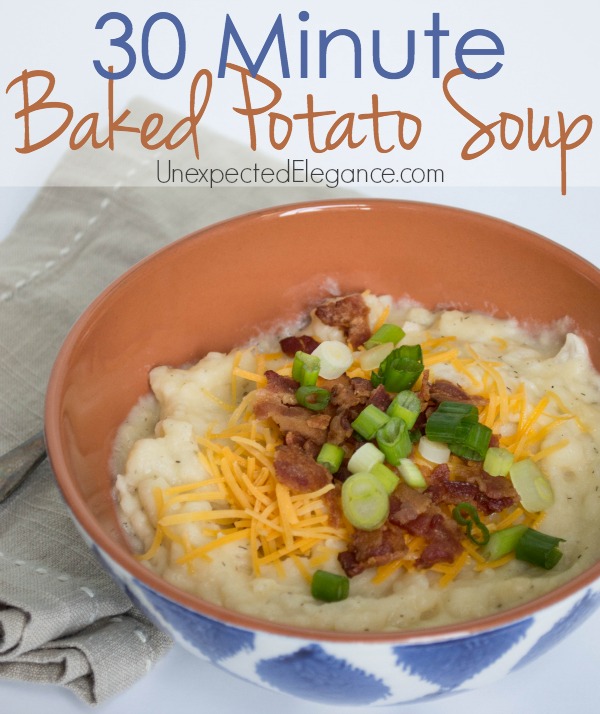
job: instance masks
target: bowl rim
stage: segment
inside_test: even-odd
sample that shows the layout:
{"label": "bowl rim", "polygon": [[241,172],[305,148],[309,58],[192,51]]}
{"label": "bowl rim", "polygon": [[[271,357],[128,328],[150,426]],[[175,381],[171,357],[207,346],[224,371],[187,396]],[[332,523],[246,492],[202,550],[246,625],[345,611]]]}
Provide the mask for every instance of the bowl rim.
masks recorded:
{"label": "bowl rim", "polygon": [[48,456],[56,481],[74,521],[100,550],[131,576],[161,596],[189,610],[229,626],[296,639],[338,643],[377,644],[422,644],[470,636],[513,625],[565,601],[600,580],[600,560],[562,585],[529,601],[494,614],[448,625],[416,627],[392,631],[336,631],[290,625],[235,611],[179,589],[145,566],[133,554],[113,541],[100,526],[76,488],[68,489],[71,478],[60,444],[61,422],[58,413],[69,354],[99,307],[116,288],[151,261],[159,260],[164,253],[178,250],[186,242],[202,240],[203,236],[223,227],[299,213],[335,210],[373,210],[384,206],[407,210],[430,211],[441,216],[449,214],[460,215],[471,221],[500,226],[519,235],[520,239],[546,253],[554,253],[569,267],[600,285],[600,270],[589,261],[572,250],[534,231],[497,217],[459,207],[421,201],[358,197],[286,203],[248,212],[213,223],[174,240],[135,263],[100,292],[72,325],[58,352],[49,377],[44,410],[44,433]]}

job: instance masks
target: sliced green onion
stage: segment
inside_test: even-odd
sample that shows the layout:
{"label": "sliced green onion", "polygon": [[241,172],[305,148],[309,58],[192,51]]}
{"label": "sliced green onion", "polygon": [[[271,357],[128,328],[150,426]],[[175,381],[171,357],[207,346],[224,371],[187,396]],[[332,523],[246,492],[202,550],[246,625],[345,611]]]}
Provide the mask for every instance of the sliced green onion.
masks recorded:
{"label": "sliced green onion", "polygon": [[491,476],[507,476],[515,458],[512,453],[506,449],[501,447],[489,447],[486,453],[483,465],[483,469]]}
{"label": "sliced green onion", "polygon": [[314,386],[301,386],[296,392],[296,397],[298,404],[311,410],[318,411],[325,409],[329,403],[330,397],[330,393],[328,390]]}
{"label": "sliced green onion", "polygon": [[357,528],[364,530],[374,530],[380,527],[385,521],[389,512],[389,497],[384,486],[374,474],[363,472],[358,472],[347,478],[342,485],[342,507],[344,514],[350,523]]}
{"label": "sliced green onion", "polygon": [[474,422],[478,421],[478,411],[475,405],[462,402],[444,401],[439,404],[436,412],[442,412],[440,413],[459,415],[465,420],[469,422]]}
{"label": "sliced green onion", "polygon": [[377,463],[371,468],[370,473],[374,475],[382,484],[389,496],[394,491],[400,481],[400,477],[389,468],[382,463]]}
{"label": "sliced green onion", "polygon": [[528,528],[519,540],[515,548],[515,555],[517,559],[531,563],[542,567],[546,569],[551,569],[558,563],[563,555],[558,546],[559,542],[564,542],[564,539],[548,535]]}
{"label": "sliced green onion", "polygon": [[410,453],[412,449],[412,445],[406,424],[402,419],[395,417],[390,419],[376,432],[376,438],[379,448],[383,453],[387,461],[394,466],[398,464],[401,459],[407,457]]}
{"label": "sliced green onion", "polygon": [[418,450],[422,457],[431,462],[438,464],[447,463],[450,456],[450,449],[446,444],[429,440],[426,436],[422,436],[418,443]]}
{"label": "sliced green onion", "polygon": [[343,600],[347,598],[349,593],[349,579],[345,576],[340,575],[321,570],[317,570],[313,575],[311,585],[311,594],[315,599],[327,602],[335,602]]}
{"label": "sliced green onion", "polygon": [[415,383],[423,370],[423,363],[412,360],[400,358],[394,362],[387,371],[383,380],[383,384],[388,391],[397,392],[411,388]]}
{"label": "sliced green onion", "polygon": [[436,411],[432,413],[427,421],[425,429],[426,435],[431,441],[447,443],[450,447],[451,452],[466,459],[475,460],[483,460],[487,451],[492,434],[490,428],[478,422],[478,411],[474,405],[448,401],[440,403]]}
{"label": "sliced green onion", "polygon": [[391,413],[388,409],[389,414],[393,417],[402,419],[406,425],[408,429],[411,429],[420,413],[418,412],[412,412],[405,408],[399,405],[396,405]]}
{"label": "sliced green onion", "polygon": [[530,512],[538,512],[546,510],[554,503],[554,495],[551,485],[535,462],[530,459],[525,459],[515,463],[510,467],[509,474],[514,487],[520,497],[521,503],[524,509]]}
{"label": "sliced green onion", "polygon": [[393,324],[386,323],[379,328],[364,344],[365,348],[369,349],[383,343],[390,343],[397,344],[406,334],[400,326]]}
{"label": "sliced green onion", "polygon": [[298,350],[295,355],[292,367],[292,378],[301,384],[301,386],[315,386],[319,375],[320,361],[318,357]]}
{"label": "sliced green onion", "polygon": [[527,529],[526,525],[516,525],[492,533],[487,544],[482,551],[482,555],[488,560],[492,561],[500,558],[515,550],[516,545]]}
{"label": "sliced green onion", "polygon": [[486,454],[492,434],[492,429],[478,422],[459,426],[457,430],[454,442],[450,443],[451,452],[466,459],[471,460],[482,461]]}
{"label": "sliced green onion", "polygon": [[412,429],[409,431],[409,435],[412,443],[414,444],[419,442],[423,435],[420,429]]}
{"label": "sliced green onion", "polygon": [[344,456],[344,449],[340,446],[329,443],[324,443],[316,459],[316,462],[324,466],[333,474],[339,470]]}
{"label": "sliced green onion", "polygon": [[[471,503],[465,502],[461,502],[455,506],[452,512],[453,518],[461,525],[466,526],[466,535],[475,545],[485,545],[489,542],[490,536],[488,528],[480,519],[476,508]],[[473,527],[476,527],[480,534],[479,538],[473,535]]]}
{"label": "sliced green onion", "polygon": [[384,462],[385,458],[384,453],[380,450],[371,442],[367,442],[359,447],[352,455],[348,462],[348,469],[351,473],[366,472],[370,472],[375,464]]}
{"label": "sliced green onion", "polygon": [[366,371],[371,371],[378,368],[382,361],[391,353],[394,348],[393,343],[384,343],[370,349],[357,352],[357,356],[358,362],[361,368]]}
{"label": "sliced green onion", "polygon": [[395,396],[387,410],[387,414],[392,417],[399,417],[404,421],[409,429],[413,427],[421,410],[421,403],[417,394],[409,390],[403,390]]}
{"label": "sliced green onion", "polygon": [[478,422],[478,416],[477,408],[473,405],[455,402],[442,402],[434,412],[429,416],[425,429],[427,437],[433,441],[438,441],[450,443],[456,440],[458,431],[460,426]]}
{"label": "sliced green onion", "polygon": [[423,362],[422,349],[419,343],[415,345],[403,345],[402,347],[398,348],[400,352],[400,357],[420,362]]}
{"label": "sliced green onion", "polygon": [[325,379],[336,379],[346,372],[353,363],[353,354],[347,345],[342,342],[335,340],[328,340],[320,343],[310,355],[316,357],[320,360],[319,376]]}
{"label": "sliced green onion", "polygon": [[411,388],[417,380],[423,370],[422,351],[420,345],[404,345],[393,350],[381,363],[378,370],[372,373],[371,380],[374,387],[382,383],[389,392],[400,392]]}
{"label": "sliced green onion", "polygon": [[426,488],[427,484],[423,475],[417,464],[407,458],[403,458],[398,465],[398,468],[402,477],[406,484],[413,488],[417,489]]}
{"label": "sliced green onion", "polygon": [[352,423],[353,429],[359,433],[364,439],[369,440],[374,438],[376,433],[390,418],[387,414],[372,404],[368,404],[361,412],[358,416]]}

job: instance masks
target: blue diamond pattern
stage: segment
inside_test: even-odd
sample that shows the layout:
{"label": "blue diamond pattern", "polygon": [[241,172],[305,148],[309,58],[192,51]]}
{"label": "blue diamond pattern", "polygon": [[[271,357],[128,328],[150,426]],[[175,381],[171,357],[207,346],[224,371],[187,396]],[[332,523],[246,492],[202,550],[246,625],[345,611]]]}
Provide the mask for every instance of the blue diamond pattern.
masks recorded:
{"label": "blue diamond pattern", "polygon": [[427,681],[439,685],[443,691],[450,691],[459,687],[465,682],[494,663],[511,649],[517,642],[523,638],[532,623],[531,618],[504,628],[461,639],[427,645],[411,645],[395,647],[394,651],[398,664]]}
{"label": "blue diamond pattern", "polygon": [[546,652],[554,646],[589,617],[600,605],[600,593],[595,593],[587,592],[582,599],[575,604],[568,613],[555,624],[548,632],[544,634],[521,660],[517,663],[513,669],[519,669]]}
{"label": "blue diamond pattern", "polygon": [[[237,654],[243,650],[252,651],[254,647],[254,633],[232,627],[222,623],[215,621],[165,598],[154,591],[149,589],[137,580],[136,585],[143,591],[145,596],[164,619],[174,629],[188,642],[214,663]],[[136,597],[128,590],[129,595],[135,603]]]}
{"label": "blue diamond pattern", "polygon": [[341,659],[328,654],[320,645],[312,644],[290,654],[262,660],[256,665],[256,671],[263,681],[280,690],[293,695],[329,704],[346,704],[351,701],[355,705],[370,704],[389,695],[389,689],[381,680]]}

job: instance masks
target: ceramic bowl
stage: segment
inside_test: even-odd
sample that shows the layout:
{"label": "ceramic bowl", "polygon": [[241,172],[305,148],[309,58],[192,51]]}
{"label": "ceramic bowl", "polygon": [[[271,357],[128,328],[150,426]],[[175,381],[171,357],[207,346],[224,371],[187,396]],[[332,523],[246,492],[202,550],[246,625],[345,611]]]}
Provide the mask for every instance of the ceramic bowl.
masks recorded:
{"label": "ceramic bowl", "polygon": [[148,391],[148,371],[157,364],[184,364],[211,350],[228,350],[277,322],[299,315],[310,301],[325,296],[324,284],[336,281],[342,293],[364,289],[414,298],[430,308],[449,305],[544,323],[569,315],[587,339],[595,366],[600,369],[600,272],[581,258],[544,238],[496,219],[447,207],[390,201],[352,200],[287,206],[261,211],[209,227],[174,243],[134,267],[98,297],[74,326],[59,354],[49,383],[46,414],[46,436],[49,455],[60,487],[82,534],[105,566],[143,611],[189,650],[232,673],[264,687],[321,702],[342,705],[385,705],[426,699],[492,682],[539,656],[584,620],[600,602],[600,563],[550,594],[511,610],[472,622],[426,630],[379,634],[330,633],[275,624],[227,610],[184,593],[152,573],[133,557],[115,515],[109,459],[116,430],[138,398]]}

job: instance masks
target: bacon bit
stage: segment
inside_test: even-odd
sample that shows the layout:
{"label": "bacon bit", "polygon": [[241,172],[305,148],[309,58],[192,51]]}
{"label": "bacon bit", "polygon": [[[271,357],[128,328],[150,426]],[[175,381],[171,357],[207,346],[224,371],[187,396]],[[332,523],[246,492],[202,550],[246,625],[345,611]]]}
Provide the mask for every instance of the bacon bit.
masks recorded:
{"label": "bacon bit", "polygon": [[369,309],[361,294],[356,293],[343,297],[329,300],[317,307],[315,313],[318,318],[325,324],[341,328],[352,346],[356,348],[364,343],[371,335],[368,319]]}
{"label": "bacon bit", "polygon": [[485,473],[477,462],[470,462],[466,464],[460,464],[455,467],[457,475],[461,476],[464,480],[450,480],[450,470],[447,464],[441,464],[432,471],[430,478],[430,484],[425,493],[430,495],[433,503],[457,504],[463,502],[470,503],[487,515],[499,512],[518,503],[518,495],[509,480],[499,477],[492,477]]}
{"label": "bacon bit", "polygon": [[466,403],[478,406],[486,406],[488,399],[477,395],[470,395],[464,391],[462,387],[447,380],[437,380],[430,385],[429,394],[429,399],[436,403],[440,403],[444,401],[449,401]]}
{"label": "bacon bit", "polygon": [[323,498],[328,512],[328,521],[330,526],[334,528],[342,528],[345,526],[345,522],[341,502],[341,482],[334,482],[334,488],[324,494]]}
{"label": "bacon bit", "polygon": [[441,513],[428,512],[419,516],[404,527],[412,534],[426,538],[427,544],[415,564],[417,568],[429,568],[436,563],[445,562],[452,563],[462,553],[463,549],[461,542],[462,534],[457,524],[453,520]]}
{"label": "bacon bit", "polygon": [[357,530],[351,535],[348,549],[338,555],[338,559],[347,576],[352,577],[369,568],[383,565],[402,558],[407,551],[403,530],[388,521],[378,529],[371,531]]}
{"label": "bacon bit", "polygon": [[331,420],[328,433],[328,442],[338,446],[341,446],[351,438],[353,434],[353,430],[350,419],[346,410],[340,410]]}
{"label": "bacon bit", "polygon": [[290,377],[283,376],[272,370],[266,370],[265,375],[267,382],[266,388],[275,393],[281,395],[283,403],[288,404],[297,404],[295,394],[300,385],[298,382]]}
{"label": "bacon bit", "polygon": [[431,499],[425,494],[413,488],[402,482],[400,482],[390,497],[390,520],[401,527],[414,520],[419,516],[431,509],[432,505]]}
{"label": "bacon bit", "polygon": [[418,395],[421,402],[421,412],[425,411],[427,407],[430,400],[430,391],[431,385],[429,381],[429,369],[425,369],[422,374],[421,385]]}
{"label": "bacon bit", "polygon": [[314,351],[319,344],[319,342],[309,335],[302,335],[300,336],[292,336],[281,339],[280,344],[281,349],[284,354],[289,357],[294,357],[297,351],[301,351],[310,354]]}
{"label": "bacon bit", "polygon": [[277,480],[288,487],[292,491],[298,493],[308,493],[316,491],[331,483],[332,479],[330,472],[323,466],[319,464],[300,447],[283,445],[276,449],[274,461],[274,467]]}
{"label": "bacon bit", "polygon": [[382,411],[386,411],[390,405],[394,398],[388,393],[383,385],[380,385],[372,391],[368,400],[368,404],[372,404],[378,408]]}
{"label": "bacon bit", "polygon": [[361,405],[366,404],[372,392],[372,386],[370,381],[362,378],[354,378],[350,379],[345,374],[334,380],[324,380],[322,385],[331,390],[330,405],[347,409]]}
{"label": "bacon bit", "polygon": [[289,396],[285,390],[275,391],[268,387],[257,391],[253,409],[256,419],[264,419],[271,418],[285,435],[289,432],[295,432],[305,438],[319,445],[324,444],[327,439],[327,427],[331,419],[331,415],[314,415],[306,409],[298,405],[289,405],[285,403]]}
{"label": "bacon bit", "polygon": [[302,448],[305,453],[315,459],[320,451],[320,445],[303,436],[297,432],[290,431],[285,434],[285,444],[289,446],[296,446]]}
{"label": "bacon bit", "polygon": [[438,562],[453,562],[462,550],[460,530],[455,522],[443,513],[432,501],[427,492],[421,493],[401,482],[390,497],[390,510],[389,521],[402,528],[410,534],[423,537],[427,543],[415,564],[417,568],[427,568]]}
{"label": "bacon bit", "polygon": [[[510,501],[506,503],[499,510],[515,505],[519,500],[519,496],[509,479],[501,477],[494,477],[485,472],[481,462],[476,462],[470,461],[466,462],[457,459],[452,465],[451,471],[454,477],[458,477],[464,480],[477,485],[482,494],[483,494],[493,501]],[[499,512],[495,508],[493,512]]]}

